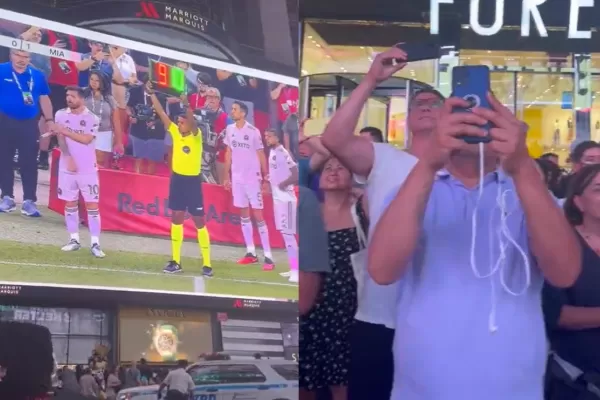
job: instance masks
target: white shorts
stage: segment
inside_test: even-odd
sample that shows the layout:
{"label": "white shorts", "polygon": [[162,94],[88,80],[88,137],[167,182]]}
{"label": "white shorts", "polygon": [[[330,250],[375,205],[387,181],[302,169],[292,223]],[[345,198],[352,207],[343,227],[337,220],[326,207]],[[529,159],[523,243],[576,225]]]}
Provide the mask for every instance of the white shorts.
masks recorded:
{"label": "white shorts", "polygon": [[84,174],[70,173],[63,171],[59,171],[58,180],[58,198],[65,201],[78,201],[80,192],[86,203],[99,203],[99,181],[97,172]]}
{"label": "white shorts", "polygon": [[297,201],[285,201],[274,199],[274,213],[275,223],[276,229],[282,233],[287,234],[296,234],[297,216]]}
{"label": "white shorts", "polygon": [[256,210],[263,210],[263,203],[262,190],[260,181],[255,182],[233,182],[232,185],[233,205],[237,208],[246,208],[250,207]]}
{"label": "white shorts", "polygon": [[113,131],[100,131],[96,133],[95,144],[95,149],[98,151],[107,152],[112,153],[113,149]]}

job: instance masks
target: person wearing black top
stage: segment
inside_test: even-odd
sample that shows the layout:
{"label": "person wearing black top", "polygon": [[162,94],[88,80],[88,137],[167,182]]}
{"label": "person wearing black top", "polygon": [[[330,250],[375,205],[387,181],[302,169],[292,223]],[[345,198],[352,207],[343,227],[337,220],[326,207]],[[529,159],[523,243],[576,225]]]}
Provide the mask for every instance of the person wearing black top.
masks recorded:
{"label": "person wearing black top", "polygon": [[585,166],[600,163],[600,143],[590,140],[581,142],[574,147],[571,152],[568,160],[572,165],[571,173],[562,177],[556,189],[555,194],[558,198],[562,198],[566,197],[569,191],[569,188],[576,174]]}
{"label": "person wearing black top", "polygon": [[[574,175],[569,194],[564,205],[565,214],[577,232],[582,248],[582,270],[580,276],[572,287],[565,289],[559,289],[546,284],[543,290],[543,308],[551,348],[558,357],[553,357],[549,360],[547,394],[547,400],[567,400],[600,399],[600,395],[596,397],[591,397],[586,383],[592,383],[600,389],[600,208],[600,164],[585,166]],[[577,370],[572,370],[571,366],[575,366]]]}
{"label": "person wearing black top", "polygon": [[[151,175],[155,173],[156,163],[164,162],[165,158],[166,150],[164,142],[166,133],[166,128],[161,122],[152,106],[150,96],[144,90],[145,85],[135,87],[130,90],[130,97],[128,103],[128,111],[130,114],[130,139],[135,160],[135,169],[137,173],[146,173]],[[166,101],[165,96],[159,96],[159,100],[164,108],[166,107]],[[147,84],[147,77],[143,82]],[[146,162],[146,168],[143,167]]]}

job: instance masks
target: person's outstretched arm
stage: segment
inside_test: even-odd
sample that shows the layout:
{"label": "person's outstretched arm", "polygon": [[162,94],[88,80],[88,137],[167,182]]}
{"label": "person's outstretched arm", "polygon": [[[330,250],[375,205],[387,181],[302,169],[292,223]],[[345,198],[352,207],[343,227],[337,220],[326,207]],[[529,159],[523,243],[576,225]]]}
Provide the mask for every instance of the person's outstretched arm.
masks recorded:
{"label": "person's outstretched arm", "polygon": [[322,144],[353,173],[357,175],[367,177],[370,173],[373,164],[374,156],[373,146],[369,140],[354,134],[363,108],[378,83],[385,80],[404,67],[405,63],[396,63],[396,61],[406,59],[406,54],[401,50],[395,47],[376,56],[370,69],[361,82],[351,93],[347,100],[338,108],[329,122],[322,136]]}

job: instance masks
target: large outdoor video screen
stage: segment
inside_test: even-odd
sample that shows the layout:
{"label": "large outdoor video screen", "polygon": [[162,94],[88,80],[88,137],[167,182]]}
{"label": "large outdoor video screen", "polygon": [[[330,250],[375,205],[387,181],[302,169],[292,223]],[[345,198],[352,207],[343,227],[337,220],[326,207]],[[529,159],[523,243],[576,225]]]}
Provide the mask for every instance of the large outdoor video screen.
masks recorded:
{"label": "large outdoor video screen", "polygon": [[[23,74],[41,76],[40,86],[31,88],[29,80],[8,76],[0,85],[0,90],[24,82],[9,92],[24,94],[14,100],[24,102],[29,94],[48,93],[53,121],[45,121],[46,108],[24,130],[39,138],[40,150],[36,171],[32,171],[32,149],[17,145],[10,154],[14,184],[3,178],[0,223],[0,283],[37,283],[119,288],[290,299],[297,297],[297,285],[288,281],[289,259],[274,204],[272,187],[264,181],[256,187],[232,178],[228,172],[227,148],[235,158],[235,149],[249,149],[250,160],[244,172],[242,156],[237,157],[238,173],[253,179],[266,178],[270,153],[280,144],[290,155],[287,167],[293,170],[298,130],[298,79],[258,69],[269,61],[242,63],[233,46],[227,57],[212,53],[204,57],[185,40],[175,41],[166,48],[122,37],[128,36],[126,23],[118,29],[115,21],[107,31],[120,33],[121,37],[69,25],[0,9],[0,62],[25,65]],[[200,153],[193,165],[201,171],[200,183],[186,178],[172,185],[171,172],[180,167],[181,158]],[[203,149],[197,147],[198,140],[171,134],[156,104],[176,127],[199,126]],[[250,221],[241,217],[240,205],[233,202],[235,193],[251,208],[262,209],[262,213],[250,213]],[[83,120],[71,110],[79,100],[96,119]],[[187,210],[181,234],[170,201]],[[173,24],[190,24],[198,17],[184,11]],[[161,35],[168,35],[169,20],[161,7]],[[169,261],[177,259],[184,271],[163,271]],[[155,31],[137,29],[137,37],[147,31],[150,43],[158,42]],[[71,137],[93,134],[96,138],[87,145]],[[197,210],[203,209],[206,230],[198,229]],[[82,93],[65,90],[72,85],[83,88]],[[170,191],[179,193],[176,200],[170,199]],[[201,187],[203,204],[197,203]],[[1,121],[0,138],[6,134]],[[245,257],[251,250],[258,258]],[[95,155],[95,163],[86,161]]]}

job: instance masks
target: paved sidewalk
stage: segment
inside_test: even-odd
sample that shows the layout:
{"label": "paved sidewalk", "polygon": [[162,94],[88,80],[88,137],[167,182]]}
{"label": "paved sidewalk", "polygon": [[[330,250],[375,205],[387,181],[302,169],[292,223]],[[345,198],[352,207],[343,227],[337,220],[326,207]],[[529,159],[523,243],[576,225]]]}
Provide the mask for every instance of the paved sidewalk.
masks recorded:
{"label": "paved sidewalk", "polygon": [[[63,217],[47,208],[48,200],[50,175],[49,171],[39,171],[38,198],[38,205],[43,218],[28,218],[21,215],[19,211],[8,214],[0,214],[0,240],[11,240],[26,243],[46,244],[60,246],[64,245],[68,238],[64,225]],[[171,255],[171,242],[166,238],[148,237],[118,233],[104,232],[102,236],[102,246],[105,251],[126,251],[150,254]],[[234,261],[240,258],[246,251],[240,246],[229,246],[212,244],[212,258],[215,260]],[[194,240],[183,243],[182,256],[197,257],[199,253],[198,244]],[[275,250],[273,254],[275,263],[285,266],[288,262],[285,251]],[[22,202],[22,189],[19,177],[15,181],[15,196],[18,203]],[[84,226],[81,230],[81,239],[83,243],[87,243],[89,239],[87,230]],[[258,255],[262,257],[261,249]]]}

